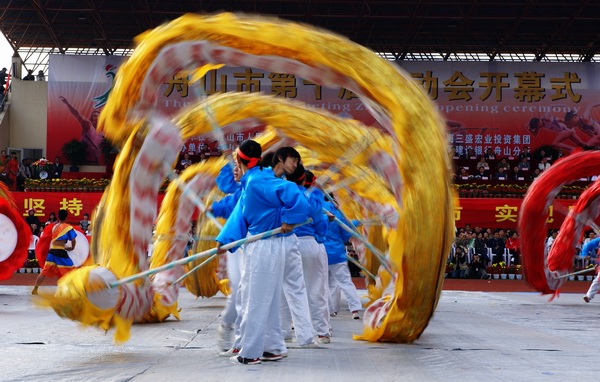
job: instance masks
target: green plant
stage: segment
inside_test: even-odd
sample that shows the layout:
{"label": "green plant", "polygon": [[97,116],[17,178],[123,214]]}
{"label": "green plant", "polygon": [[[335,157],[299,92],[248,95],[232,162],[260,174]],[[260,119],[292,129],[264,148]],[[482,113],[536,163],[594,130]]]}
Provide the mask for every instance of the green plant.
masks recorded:
{"label": "green plant", "polygon": [[80,141],[76,139],[72,139],[72,140],[65,143],[62,148],[62,152],[69,162],[73,167],[77,167],[84,163],[86,157],[87,147],[85,143]]}

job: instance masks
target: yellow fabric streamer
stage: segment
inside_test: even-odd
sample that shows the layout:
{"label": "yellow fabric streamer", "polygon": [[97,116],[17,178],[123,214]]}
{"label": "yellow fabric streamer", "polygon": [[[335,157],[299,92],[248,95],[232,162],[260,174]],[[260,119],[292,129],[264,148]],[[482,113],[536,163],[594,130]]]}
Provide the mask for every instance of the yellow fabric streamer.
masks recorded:
{"label": "yellow fabric streamer", "polygon": [[[124,146],[116,166],[115,177],[106,198],[106,210],[99,247],[100,257],[119,278],[139,272],[139,266],[132,258],[131,242],[129,238],[129,194],[127,180],[138,146],[135,141],[143,138],[143,115],[148,111],[135,108],[141,97],[142,81],[160,51],[170,45],[186,41],[203,40],[258,56],[279,56],[298,61],[312,68],[330,68],[336,76],[349,78],[356,92],[367,98],[382,112],[380,117],[389,134],[364,127],[358,121],[346,120],[283,100],[250,94],[227,94],[212,96],[201,106],[176,118],[184,139],[209,132],[211,128],[204,108],[208,107],[216,122],[221,126],[249,117],[257,118],[317,154],[315,160],[330,164],[343,157],[355,142],[368,141],[368,145],[353,152],[337,181],[355,175],[362,166],[368,166],[372,156],[382,152],[392,157],[397,164],[403,188],[393,190],[371,171],[358,172],[365,179],[347,186],[366,199],[394,206],[401,217],[396,230],[389,235],[389,257],[394,269],[394,275],[381,274],[383,282],[373,288],[373,295],[379,293],[388,304],[384,316],[373,326],[366,326],[363,335],[356,338],[374,341],[412,342],[420,336],[432,316],[441,291],[444,260],[450,248],[453,231],[453,208],[444,125],[425,93],[410,77],[403,75],[395,65],[380,58],[367,49],[340,37],[302,25],[271,19],[260,19],[224,13],[212,16],[186,15],[172,22],[145,33],[135,41],[139,44],[132,56],[120,69],[111,96],[100,117],[100,128],[108,138]],[[373,187],[372,179],[378,179],[379,186]],[[391,290],[393,294],[385,296],[383,290]]]}

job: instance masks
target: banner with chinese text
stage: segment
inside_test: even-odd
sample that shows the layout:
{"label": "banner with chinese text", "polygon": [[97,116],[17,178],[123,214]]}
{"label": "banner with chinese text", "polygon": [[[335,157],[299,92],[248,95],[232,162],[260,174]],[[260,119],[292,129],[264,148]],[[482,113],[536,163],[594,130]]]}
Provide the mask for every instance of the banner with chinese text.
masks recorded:
{"label": "banner with chinese text", "polygon": [[[92,216],[101,199],[103,194],[99,192],[13,192],[13,196],[17,205],[22,210],[22,214],[25,218],[31,208],[35,211],[35,215],[39,218],[41,222],[46,222],[51,212],[54,212],[57,216],[60,209],[64,209],[69,213],[68,222],[75,224],[82,220],[85,212]],[[157,208],[162,202],[164,195],[159,193]]]}
{"label": "banner with chinese text", "polygon": [[[447,122],[450,143],[456,147],[459,154],[470,148],[476,156],[491,148],[497,156],[517,156],[525,145],[533,149],[544,145],[553,145],[569,151],[576,146],[600,146],[600,108],[595,107],[600,95],[600,74],[596,73],[598,66],[591,63],[423,62],[399,62],[399,65],[423,87]],[[97,116],[106,102],[123,58],[114,56],[83,56],[51,55],[48,97],[47,155],[50,160],[61,153],[62,144],[74,138],[80,139],[88,144],[87,163],[102,162],[102,156],[99,147],[102,137],[95,129]],[[377,124],[364,105],[353,92],[342,88],[330,88],[283,73],[272,73],[252,68],[224,67],[210,72],[195,85],[190,84],[191,73],[177,73],[157,90],[158,99],[156,108],[170,117],[183,108],[195,105],[200,97],[226,91],[259,92],[305,103],[312,107],[359,120],[369,125]],[[215,139],[208,137],[198,137],[187,141],[182,151],[194,154],[213,152],[217,145]],[[244,131],[224,131],[227,144],[231,147],[261,131],[264,126],[254,123],[246,123]]]}
{"label": "banner with chinese text", "polygon": [[[479,226],[483,228],[492,228],[515,229],[517,226],[518,216],[523,199],[495,198],[461,198],[459,201],[460,205],[455,210],[455,223],[457,227],[463,227],[468,223],[472,227]],[[547,219],[548,229],[559,229],[568,210],[575,204],[576,200],[572,199],[555,199],[549,209]]]}
{"label": "banner with chinese text", "polygon": [[[82,217],[84,213],[92,214],[100,201],[103,193],[53,192],[14,192],[14,197],[17,204],[22,210],[24,218],[29,209],[33,209],[42,222],[46,221],[50,212],[57,212],[61,209],[65,209],[70,213],[69,222],[78,222]],[[515,228],[517,224],[517,219],[522,199],[515,199],[493,198],[488,199],[478,198],[460,198],[460,205],[455,211],[455,222],[457,227],[462,227],[467,224],[489,228]],[[565,214],[576,201],[572,199],[557,199],[553,203],[548,215],[549,228],[558,229],[564,219]],[[159,206],[163,199],[164,195],[159,193]]]}
{"label": "banner with chinese text", "polygon": [[436,107],[447,120],[450,144],[456,147],[458,154],[462,154],[468,149],[473,149],[474,155],[480,155],[490,148],[499,156],[517,156],[525,145],[533,149],[545,145],[550,145],[569,151],[578,146],[597,146],[600,142],[600,108],[596,108],[600,98],[600,74],[598,65],[592,63],[488,62],[401,62],[398,64],[423,86],[430,99],[436,102]]}
{"label": "banner with chinese text", "polygon": [[[123,58],[114,56],[84,56],[50,55],[50,67],[48,105],[47,156],[51,160],[56,156],[61,156],[61,149],[65,142],[75,138],[85,142],[88,146],[87,164],[95,164],[103,162],[99,145],[103,138],[101,133],[96,131],[97,118],[108,98],[121,62]],[[283,97],[305,103],[315,108],[328,111],[349,118],[358,119],[368,124],[376,123],[354,93],[345,89],[323,87],[306,80],[298,79],[294,76],[280,73],[273,73],[251,68],[224,67],[210,72],[196,84],[190,84],[191,73],[178,73],[156,90],[158,97],[156,108],[167,115],[172,116],[183,109],[194,105],[204,96],[227,91],[262,93]],[[225,127],[224,132],[226,142],[230,148],[236,147],[241,141],[254,137],[265,128],[260,122],[247,120],[237,124],[241,131]],[[214,153],[218,145],[214,137],[194,137],[185,143],[181,150],[191,154]]]}

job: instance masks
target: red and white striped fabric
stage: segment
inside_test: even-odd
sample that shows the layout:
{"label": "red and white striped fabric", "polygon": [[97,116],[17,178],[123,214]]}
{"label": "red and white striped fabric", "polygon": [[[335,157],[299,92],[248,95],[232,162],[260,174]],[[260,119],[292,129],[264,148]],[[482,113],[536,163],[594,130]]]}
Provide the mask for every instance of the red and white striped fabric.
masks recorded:
{"label": "red and white striped fabric", "polygon": [[152,227],[157,215],[157,207],[158,192],[172,163],[174,163],[179,154],[180,149],[183,143],[181,138],[179,129],[168,120],[157,115],[150,118],[151,127],[135,160],[131,170],[129,182],[130,190],[130,235],[135,252],[138,258],[140,269],[144,270],[148,269],[147,250],[152,238]]}
{"label": "red and white striped fabric", "polygon": [[[166,262],[171,262],[182,258],[188,240],[178,238],[187,238],[189,232],[191,228],[192,217],[196,209],[199,208],[186,194],[200,195],[208,193],[215,185],[215,179],[211,176],[201,172],[185,184],[180,196],[176,222],[173,233],[177,240],[173,240],[168,252]],[[177,301],[180,286],[173,283],[184,274],[184,268],[180,266],[168,271],[159,273],[154,277],[153,284],[154,290],[161,295],[161,302],[168,307]]]}

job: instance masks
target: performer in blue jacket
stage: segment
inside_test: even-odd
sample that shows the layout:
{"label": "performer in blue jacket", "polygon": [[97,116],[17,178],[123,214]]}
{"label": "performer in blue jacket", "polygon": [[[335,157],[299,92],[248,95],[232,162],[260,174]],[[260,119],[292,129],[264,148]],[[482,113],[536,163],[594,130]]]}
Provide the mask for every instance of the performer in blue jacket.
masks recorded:
{"label": "performer in blue jacket", "polygon": [[[597,261],[597,252],[600,245],[600,237],[595,239],[591,240],[583,246],[580,255],[581,259],[582,258],[590,257],[590,261]],[[600,290],[600,281],[597,273],[591,285],[583,298],[586,303],[590,302]],[[598,265],[596,265],[596,272],[598,272]]]}
{"label": "performer in blue jacket", "polygon": [[[227,350],[240,345],[234,343],[235,334],[239,334],[240,318],[239,320],[236,307],[240,297],[238,292],[241,275],[241,266],[243,255],[243,250],[239,248],[234,252],[228,252],[225,254],[226,258],[226,266],[230,289],[230,293],[227,297],[225,306],[220,315],[221,321],[217,328],[218,340],[218,345],[222,352],[220,355],[229,357],[232,355]],[[232,166],[228,163],[221,170],[216,179],[217,186],[222,192],[230,194],[213,203],[210,209],[213,214],[217,217],[228,219],[231,214],[241,195],[242,191],[239,183],[241,176],[237,167],[232,170]]]}
{"label": "performer in blue jacket", "polygon": [[[301,257],[302,271],[307,297],[309,317],[312,324],[313,333],[317,335],[319,343],[330,343],[330,328],[328,308],[328,278],[327,255],[320,247],[318,241],[323,242],[328,226],[326,218],[323,212],[323,195],[321,191],[315,188],[308,189],[303,185],[307,175],[304,167],[300,162],[294,172],[286,176],[288,180],[296,183],[301,191],[307,198],[310,205],[310,216],[314,222],[298,227],[294,231],[299,241],[299,250]],[[291,336],[292,317],[286,304],[282,304],[282,328],[285,336]],[[294,318],[294,326],[298,338],[298,323]],[[315,176],[310,173],[312,182]]]}
{"label": "performer in blue jacket", "polygon": [[[357,294],[356,288],[352,281],[347,262],[345,243],[349,241],[351,235],[345,231],[334,221],[330,221],[324,245],[326,249],[328,259],[329,275],[330,303],[330,315],[335,316],[339,311],[340,298],[339,289],[343,292],[348,303],[349,309],[352,313],[354,319],[360,319],[359,313],[362,309],[362,305]],[[330,201],[324,201],[324,208],[331,214],[335,216],[342,221],[345,221],[342,215]]]}
{"label": "performer in blue jacket", "polygon": [[[245,245],[240,285],[241,307],[240,342],[241,346],[238,352],[231,348],[232,362],[243,364],[258,364],[262,361],[278,361],[287,350],[281,330],[279,312],[285,253],[291,250],[297,250],[298,241],[295,235],[265,238]],[[305,221],[308,217],[309,205],[306,199],[294,184],[274,177],[271,171],[263,171],[261,164],[261,147],[257,142],[250,140],[242,142],[236,153],[236,165],[240,171],[242,192],[239,200],[224,227],[216,239],[219,252],[221,245],[244,238],[249,234],[253,235],[280,227],[283,233],[292,232],[293,225]]]}

